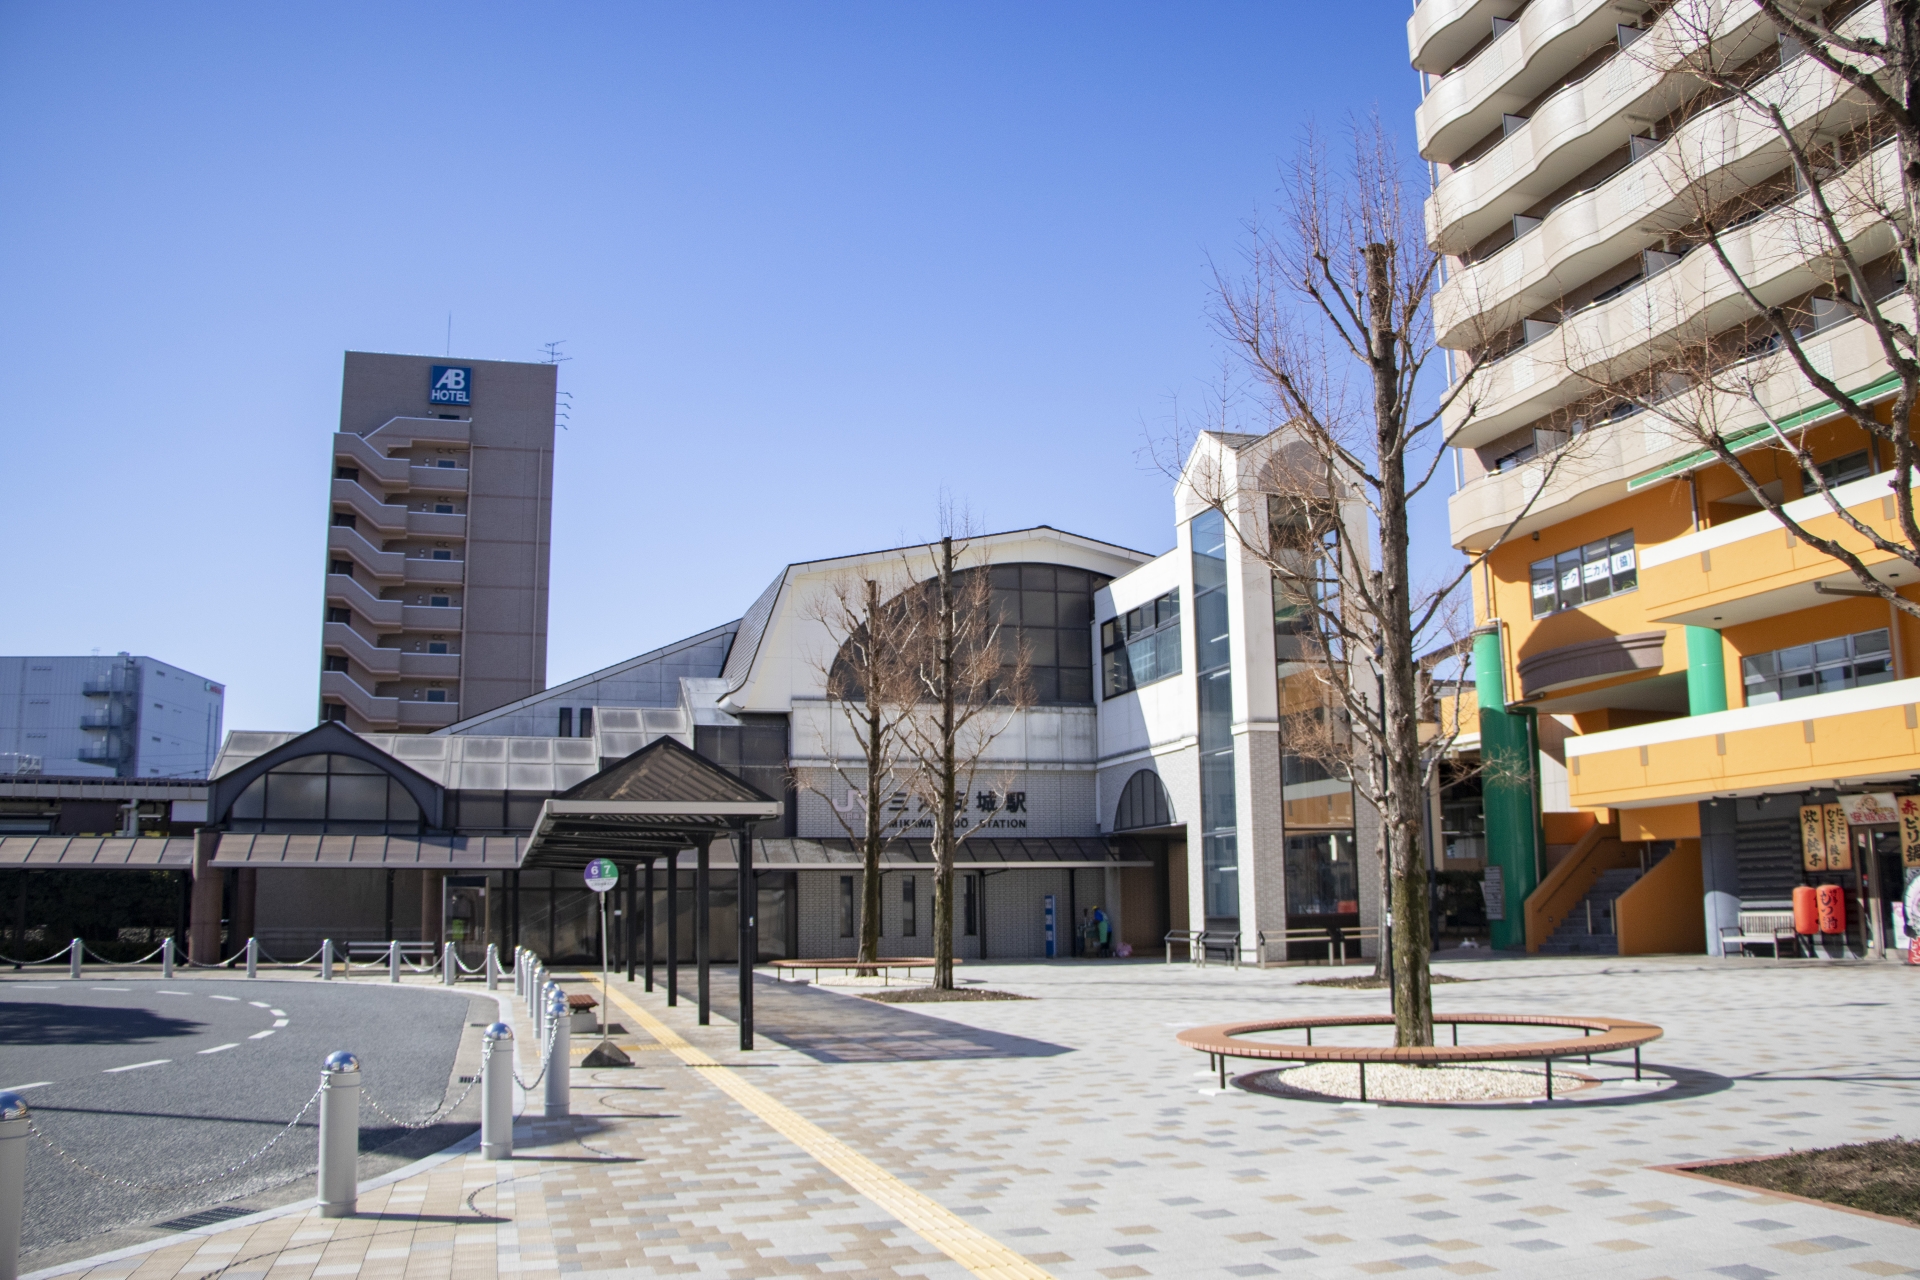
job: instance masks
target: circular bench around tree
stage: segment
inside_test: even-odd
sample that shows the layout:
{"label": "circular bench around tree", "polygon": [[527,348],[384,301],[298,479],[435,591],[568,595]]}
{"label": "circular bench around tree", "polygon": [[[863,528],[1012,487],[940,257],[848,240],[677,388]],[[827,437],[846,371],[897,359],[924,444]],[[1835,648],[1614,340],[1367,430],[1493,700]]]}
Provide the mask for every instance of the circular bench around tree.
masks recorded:
{"label": "circular bench around tree", "polygon": [[[1366,1068],[1369,1063],[1420,1066],[1541,1059],[1546,1067],[1546,1098],[1553,1099],[1552,1063],[1558,1059],[1632,1050],[1636,1080],[1640,1079],[1640,1048],[1664,1035],[1660,1026],[1635,1020],[1547,1015],[1455,1013],[1434,1015],[1435,1028],[1452,1027],[1452,1043],[1427,1046],[1360,1046],[1312,1042],[1315,1029],[1395,1025],[1392,1014],[1308,1017],[1215,1024],[1181,1030],[1176,1037],[1179,1043],[1209,1055],[1209,1067],[1217,1067],[1221,1089],[1226,1087],[1226,1060],[1234,1058],[1307,1063],[1353,1063],[1359,1066],[1361,1101],[1366,1100]],[[1579,1037],[1461,1046],[1458,1033],[1461,1025],[1535,1027],[1579,1030]],[[1304,1043],[1245,1039],[1263,1033],[1304,1030]]]}

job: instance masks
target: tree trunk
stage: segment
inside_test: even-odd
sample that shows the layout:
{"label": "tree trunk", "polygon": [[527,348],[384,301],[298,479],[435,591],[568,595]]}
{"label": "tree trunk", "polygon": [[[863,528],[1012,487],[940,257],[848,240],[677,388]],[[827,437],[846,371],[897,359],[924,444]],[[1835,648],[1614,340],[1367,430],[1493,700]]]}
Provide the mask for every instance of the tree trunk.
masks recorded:
{"label": "tree trunk", "polygon": [[951,536],[943,537],[939,581],[938,637],[936,655],[939,665],[939,781],[934,831],[935,876],[933,914],[934,948],[934,987],[947,991],[953,989],[953,876],[955,861],[957,763],[956,759],[955,616],[953,549]]}
{"label": "tree trunk", "polygon": [[1387,244],[1365,246],[1370,330],[1369,340],[1380,477],[1379,659],[1384,673],[1380,722],[1383,771],[1381,804],[1382,842],[1391,866],[1395,1027],[1397,1045],[1432,1045],[1433,1035],[1429,964],[1428,874],[1420,853],[1421,775],[1412,626],[1404,424],[1399,408],[1399,375],[1393,317],[1392,249]]}
{"label": "tree trunk", "polygon": [[[878,663],[872,654],[879,643],[879,584],[871,579],[866,582],[866,613],[869,653],[866,698],[866,797],[858,960],[877,961],[881,931],[881,882],[880,859],[884,838],[882,827],[883,773],[886,759],[883,734],[886,729],[881,690],[875,688]],[[870,976],[870,971],[860,971],[862,976]]]}

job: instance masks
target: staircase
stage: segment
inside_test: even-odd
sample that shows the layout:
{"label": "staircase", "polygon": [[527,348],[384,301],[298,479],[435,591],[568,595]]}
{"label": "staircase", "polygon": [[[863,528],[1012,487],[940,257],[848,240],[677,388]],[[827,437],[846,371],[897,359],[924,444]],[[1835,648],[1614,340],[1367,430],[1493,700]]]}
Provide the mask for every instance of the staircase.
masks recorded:
{"label": "staircase", "polygon": [[1618,955],[1614,901],[1641,878],[1642,872],[1637,868],[1612,869],[1601,873],[1585,897],[1561,922],[1539,949],[1541,955]]}

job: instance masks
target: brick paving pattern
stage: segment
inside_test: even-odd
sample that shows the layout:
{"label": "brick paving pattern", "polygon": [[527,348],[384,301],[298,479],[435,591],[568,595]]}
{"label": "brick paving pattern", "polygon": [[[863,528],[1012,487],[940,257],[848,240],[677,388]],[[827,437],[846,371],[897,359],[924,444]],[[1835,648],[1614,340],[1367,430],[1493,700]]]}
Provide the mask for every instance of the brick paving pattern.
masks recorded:
{"label": "brick paving pattern", "polygon": [[[1173,1044],[1179,1026],[1252,1017],[1382,1010],[1383,995],[1296,985],[1326,971],[1199,969],[1150,963],[969,966],[962,976],[1041,998],[1030,1002],[890,1007],[811,987],[760,985],[756,1007],[764,1047],[744,1056],[722,1003],[710,1028],[695,1028],[692,1008],[617,982],[619,992],[720,1066],[690,1065],[625,1018],[637,1068],[575,1073],[571,1120],[523,1119],[511,1163],[464,1155],[361,1197],[358,1218],[328,1222],[307,1211],[180,1240],[147,1253],[65,1273],[95,1277],[409,1277],[516,1275],[961,1276],[970,1273],[719,1087],[713,1073],[724,1070],[1055,1277],[1360,1276],[1401,1272],[1641,1277],[1920,1276],[1920,1229],[1659,1171],[1662,1165],[1920,1132],[1920,1090],[1912,1031],[1920,973],[1900,966],[1602,959],[1463,962],[1450,971],[1479,981],[1435,990],[1440,1009],[1580,1013],[1646,1018],[1668,1031],[1645,1055],[1664,1083],[1646,1092],[1607,1083],[1560,1103],[1484,1108],[1344,1106],[1213,1086],[1203,1057]],[[1613,1080],[1620,1070],[1571,1066]]]}

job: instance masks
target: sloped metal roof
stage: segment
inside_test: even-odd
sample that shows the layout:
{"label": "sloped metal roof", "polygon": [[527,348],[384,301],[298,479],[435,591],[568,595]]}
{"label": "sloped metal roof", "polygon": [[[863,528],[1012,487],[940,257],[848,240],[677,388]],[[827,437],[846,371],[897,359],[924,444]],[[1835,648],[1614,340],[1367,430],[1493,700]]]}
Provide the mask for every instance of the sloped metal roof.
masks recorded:
{"label": "sloped metal roof", "polygon": [[242,867],[300,867],[326,869],[414,869],[511,870],[519,867],[528,842],[525,837],[472,837],[449,835],[396,836],[370,835],[226,834],[222,836],[211,865],[217,868]]}
{"label": "sloped metal roof", "polygon": [[195,842],[192,837],[85,837],[44,835],[0,838],[0,867],[120,870],[164,869],[191,869]]}

